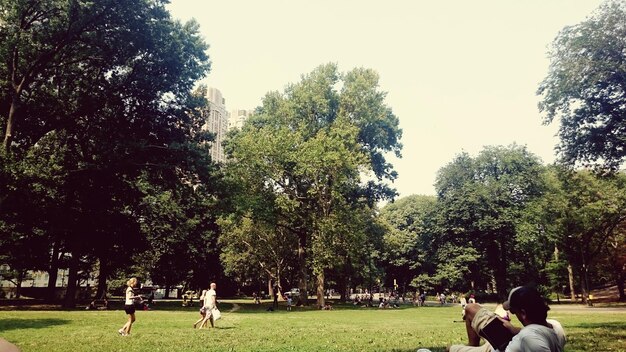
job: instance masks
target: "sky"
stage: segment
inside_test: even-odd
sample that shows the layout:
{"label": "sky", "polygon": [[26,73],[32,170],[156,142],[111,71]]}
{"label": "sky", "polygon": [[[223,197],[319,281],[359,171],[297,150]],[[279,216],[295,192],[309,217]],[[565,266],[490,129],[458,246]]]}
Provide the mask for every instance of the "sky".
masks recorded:
{"label": "sky", "polygon": [[208,44],[212,68],[204,83],[221,91],[226,101],[227,110],[256,108],[268,91],[283,91],[287,84],[295,82],[321,64],[334,62],[343,73],[359,66],[374,69],[380,75],[379,88],[387,93],[386,102],[401,122],[403,151],[401,159],[388,156],[399,176],[392,184],[402,197],[414,194],[434,195],[437,172],[464,151],[475,157],[486,146],[519,144],[526,147],[546,164],[555,161],[554,147],[558,142],[556,123],[545,126],[537,106],[540,98],[536,93],[539,84],[547,74],[550,61],[548,55],[549,46],[562,28],[582,22],[600,5],[601,0],[401,0],[381,1],[359,0],[227,0],[219,1],[171,0],[169,7],[173,17],[185,21],[194,18],[199,22],[201,33]]}

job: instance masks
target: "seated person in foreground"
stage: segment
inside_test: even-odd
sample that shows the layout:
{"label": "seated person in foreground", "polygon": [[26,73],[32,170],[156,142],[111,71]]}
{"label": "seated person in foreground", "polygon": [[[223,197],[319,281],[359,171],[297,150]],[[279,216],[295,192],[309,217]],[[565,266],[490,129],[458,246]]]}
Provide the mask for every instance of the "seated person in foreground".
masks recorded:
{"label": "seated person in foreground", "polygon": [[[560,323],[555,320],[547,319],[547,312],[549,308],[535,287],[523,286],[511,290],[508,300],[503,304],[503,308],[514,314],[522,324],[523,328],[514,327],[509,321],[500,318],[493,313],[477,304],[467,304],[464,318],[469,341],[469,345],[453,345],[448,347],[446,351],[455,352],[563,352],[566,340],[564,331]],[[480,337],[486,338],[487,342],[479,347]]]}

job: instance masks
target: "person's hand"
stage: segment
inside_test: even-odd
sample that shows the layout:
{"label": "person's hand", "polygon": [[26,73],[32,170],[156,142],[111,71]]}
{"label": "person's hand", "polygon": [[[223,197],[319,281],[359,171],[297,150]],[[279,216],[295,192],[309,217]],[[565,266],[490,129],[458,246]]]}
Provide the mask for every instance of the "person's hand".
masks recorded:
{"label": "person's hand", "polygon": [[514,335],[518,334],[521,330],[521,328],[517,327],[512,325],[510,321],[507,320],[500,317],[496,317],[504,324],[502,325],[506,328]]}

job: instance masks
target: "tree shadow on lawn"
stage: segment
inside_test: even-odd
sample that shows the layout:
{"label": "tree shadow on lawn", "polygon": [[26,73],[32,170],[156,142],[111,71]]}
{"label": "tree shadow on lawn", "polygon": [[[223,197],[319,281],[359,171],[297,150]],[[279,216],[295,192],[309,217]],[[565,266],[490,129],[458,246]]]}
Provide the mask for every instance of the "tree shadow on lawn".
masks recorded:
{"label": "tree shadow on lawn", "polygon": [[610,329],[615,329],[623,331],[626,331],[626,322],[607,322],[605,323],[582,323],[574,325],[571,326],[573,327],[587,329],[599,329],[603,328]]}
{"label": "tree shadow on lawn", "polygon": [[600,337],[604,339],[613,339],[618,340],[626,337],[626,322],[608,322],[604,323],[581,323],[567,327],[572,328],[585,329],[582,331],[572,331],[569,335],[573,338],[577,337],[582,339],[586,339],[589,337]]}
{"label": "tree shadow on lawn", "polygon": [[20,329],[38,329],[47,328],[51,326],[67,324],[70,323],[70,320],[60,319],[2,319],[0,322],[0,331],[4,331]]}

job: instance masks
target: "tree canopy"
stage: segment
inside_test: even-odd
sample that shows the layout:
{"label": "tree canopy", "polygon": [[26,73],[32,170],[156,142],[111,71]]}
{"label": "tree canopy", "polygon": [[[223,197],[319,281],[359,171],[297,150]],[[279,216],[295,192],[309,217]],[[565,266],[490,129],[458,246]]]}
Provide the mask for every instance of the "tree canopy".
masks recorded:
{"label": "tree canopy", "polygon": [[[378,76],[373,70],[356,69],[344,74],[340,73],[335,64],[327,64],[302,77],[301,82],[289,85],[284,93],[274,92],[268,93],[252,118],[238,131],[232,134],[227,147],[233,162],[227,166],[226,174],[235,184],[234,204],[241,215],[251,216],[261,229],[265,228],[279,233],[286,230],[290,233],[281,237],[296,242],[300,288],[306,293],[309,270],[315,275],[318,281],[318,303],[323,294],[324,270],[337,264],[337,251],[349,252],[344,246],[363,241],[353,237],[363,232],[350,227],[348,219],[356,219],[354,212],[381,199],[391,198],[396,193],[382,181],[395,179],[396,175],[384,156],[384,152],[391,151],[399,155],[401,131],[398,126],[398,119],[384,103],[385,93],[378,91]],[[374,175],[374,181],[362,181],[367,174]]]}
{"label": "tree canopy", "polygon": [[[211,65],[205,49],[209,48],[198,33],[199,25],[192,21],[184,24],[172,19],[165,7],[166,1],[49,1],[3,1],[0,16],[1,57],[0,124],[5,131],[3,148],[0,152],[0,210],[0,221],[11,235],[0,239],[0,248],[8,245],[30,247],[34,235],[42,247],[51,279],[60,265],[69,265],[68,305],[72,305],[79,267],[85,262],[98,261],[101,282],[119,267],[133,264],[132,254],[143,251],[151,239],[139,222],[149,219],[149,211],[145,211],[146,197],[170,195],[164,202],[184,202],[176,193],[193,188],[209,194],[213,193],[214,169],[207,154],[207,135],[200,130],[203,123],[198,110],[207,103],[192,93],[195,83],[207,73]],[[194,223],[170,209],[178,223]],[[39,208],[45,216],[37,217],[25,209]],[[183,216],[193,219],[193,210]]]}
{"label": "tree canopy", "polygon": [[557,150],[562,160],[570,164],[595,165],[611,170],[617,170],[623,162],[626,155],[626,75],[626,17],[626,5],[623,1],[611,0],[601,5],[587,20],[577,25],[565,27],[558,35],[552,44],[550,52],[551,62],[548,74],[539,87],[538,92],[542,99],[539,108],[544,114],[544,121],[547,125],[557,119],[560,123],[559,131],[560,143]]}

